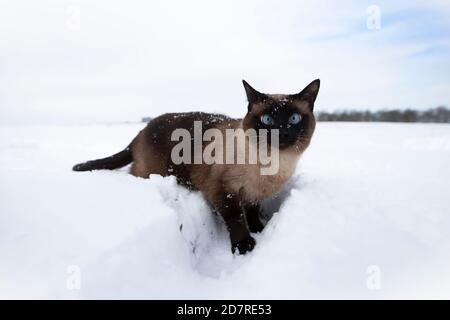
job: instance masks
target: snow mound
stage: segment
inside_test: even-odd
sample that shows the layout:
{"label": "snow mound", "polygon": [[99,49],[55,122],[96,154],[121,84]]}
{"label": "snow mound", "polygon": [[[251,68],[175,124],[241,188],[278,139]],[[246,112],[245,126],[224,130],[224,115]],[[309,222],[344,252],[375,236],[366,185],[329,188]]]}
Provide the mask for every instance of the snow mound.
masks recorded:
{"label": "snow mound", "polygon": [[[254,235],[258,246],[246,256],[232,255],[227,232],[220,218],[214,215],[200,194],[177,185],[173,177],[152,176],[149,180],[132,177],[124,170],[76,173],[69,170],[74,163],[111,154],[127,145],[142,125],[52,126],[0,126],[0,298],[226,298],[289,298],[450,298],[450,199],[448,195],[450,176],[450,127],[445,125],[428,125],[319,123],[312,145],[300,162],[296,175],[280,196],[264,203],[267,225],[262,233]],[[75,266],[80,287],[70,286]]]}

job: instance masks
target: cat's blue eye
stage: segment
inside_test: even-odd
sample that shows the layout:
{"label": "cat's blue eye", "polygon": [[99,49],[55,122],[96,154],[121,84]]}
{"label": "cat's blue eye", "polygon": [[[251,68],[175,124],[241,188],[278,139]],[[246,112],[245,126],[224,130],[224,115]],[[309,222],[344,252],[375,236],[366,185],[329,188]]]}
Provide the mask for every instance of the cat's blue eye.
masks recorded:
{"label": "cat's blue eye", "polygon": [[272,125],[274,121],[273,122],[273,118],[268,114],[263,114],[261,117],[261,122],[265,125]]}
{"label": "cat's blue eye", "polygon": [[289,118],[289,123],[294,125],[299,123],[301,119],[301,116],[297,113],[293,113]]}

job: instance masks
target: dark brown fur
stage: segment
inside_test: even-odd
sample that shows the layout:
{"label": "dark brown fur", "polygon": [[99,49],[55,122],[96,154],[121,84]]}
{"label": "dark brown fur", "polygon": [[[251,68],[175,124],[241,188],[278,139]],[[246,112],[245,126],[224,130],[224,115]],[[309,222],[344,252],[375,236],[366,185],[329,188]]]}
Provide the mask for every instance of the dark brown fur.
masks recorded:
{"label": "dark brown fur", "polygon": [[[315,119],[313,113],[314,102],[319,89],[319,81],[315,80],[300,93],[295,95],[270,95],[260,93],[243,81],[249,103],[247,115],[242,119],[232,119],[226,116],[199,112],[187,113],[173,113],[165,114],[151,120],[132,142],[127,149],[111,157],[87,162],[74,167],[75,172],[99,169],[114,169],[132,162],[130,173],[138,177],[148,178],[150,174],[158,174],[164,176],[174,175],[180,183],[192,189],[201,191],[214,210],[222,216],[229,230],[233,253],[237,249],[241,254],[253,249],[255,242],[249,232],[260,232],[264,228],[259,218],[260,211],[259,202],[278,193],[294,172],[297,161],[309,144],[315,128]],[[219,129],[225,134],[225,129],[260,129],[262,125],[260,119],[262,114],[273,112],[278,108],[289,108],[302,115],[302,121],[295,133],[294,141],[284,145],[280,144],[280,167],[277,175],[260,175],[261,164],[185,164],[175,165],[171,159],[171,150],[179,141],[171,141],[171,134],[176,129],[185,128],[194,136],[194,121],[201,121],[203,132],[211,128]],[[213,142],[203,142],[203,150],[206,145]],[[286,132],[285,140],[289,138]]]}

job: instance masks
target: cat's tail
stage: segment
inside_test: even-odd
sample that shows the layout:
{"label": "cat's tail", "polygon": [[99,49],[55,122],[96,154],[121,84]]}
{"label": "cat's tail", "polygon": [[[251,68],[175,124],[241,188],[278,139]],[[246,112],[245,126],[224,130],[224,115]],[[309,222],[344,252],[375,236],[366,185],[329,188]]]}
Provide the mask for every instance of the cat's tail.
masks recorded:
{"label": "cat's tail", "polygon": [[128,147],[121,151],[111,156],[106,158],[89,161],[83,163],[77,164],[71,169],[74,171],[88,171],[105,169],[107,170],[111,170],[123,167],[133,162],[133,158],[131,150],[131,144]]}

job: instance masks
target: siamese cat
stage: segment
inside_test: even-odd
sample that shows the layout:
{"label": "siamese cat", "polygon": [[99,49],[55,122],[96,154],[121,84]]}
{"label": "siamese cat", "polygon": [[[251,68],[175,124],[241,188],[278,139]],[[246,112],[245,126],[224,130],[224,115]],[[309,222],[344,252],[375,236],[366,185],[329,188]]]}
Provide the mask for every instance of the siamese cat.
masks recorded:
{"label": "siamese cat", "polygon": [[[124,150],[107,158],[85,162],[74,166],[73,171],[88,171],[102,169],[116,169],[132,163],[130,173],[136,177],[148,178],[152,173],[164,176],[174,175],[179,183],[191,189],[200,191],[216,213],[222,217],[229,231],[232,251],[242,254],[252,250],[256,243],[250,233],[261,232],[264,226],[260,220],[260,202],[279,193],[294,173],[299,158],[309,145],[315,129],[314,105],[320,86],[320,80],[316,79],[297,94],[268,94],[260,93],[243,80],[248,103],[248,111],[243,119],[233,119],[221,114],[211,114],[199,112],[164,114],[149,121],[147,125]],[[240,155],[248,156],[251,149],[261,152],[262,142],[266,142],[264,146],[270,145],[270,155],[277,154],[277,170],[269,174],[261,174],[261,170],[267,163],[263,164],[261,160],[252,163],[194,162],[195,163],[173,161],[173,151],[180,142],[173,139],[176,129],[193,136],[198,130],[197,124],[201,124],[201,135],[214,129],[214,140],[210,137],[201,143],[199,148],[195,144],[194,139],[189,139],[188,149],[181,150],[179,156],[189,158],[214,147],[215,155],[220,155],[220,148],[215,148],[224,145],[223,141],[219,144],[218,135],[226,136],[225,131],[232,129],[242,132],[253,132],[253,141],[248,135],[245,143],[226,149],[221,155],[231,154],[233,159]],[[270,132],[278,132],[271,136]]]}

